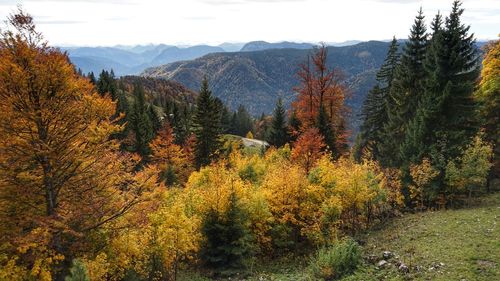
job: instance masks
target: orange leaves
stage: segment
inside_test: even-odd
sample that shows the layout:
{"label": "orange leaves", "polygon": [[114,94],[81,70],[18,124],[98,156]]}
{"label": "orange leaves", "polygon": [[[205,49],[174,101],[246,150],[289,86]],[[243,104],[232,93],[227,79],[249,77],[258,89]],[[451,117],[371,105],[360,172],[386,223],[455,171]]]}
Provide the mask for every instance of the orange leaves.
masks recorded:
{"label": "orange leaves", "polygon": [[338,70],[330,70],[327,66],[327,49],[325,45],[317,48],[312,56],[308,57],[307,61],[301,65],[298,74],[300,85],[294,89],[298,94],[297,100],[292,105],[293,108],[304,129],[315,126],[320,107],[323,106],[328,114],[330,123],[335,126],[339,126],[345,112],[344,104],[345,94],[345,90],[341,83],[342,77]]}
{"label": "orange leaves", "polygon": [[[152,141],[150,145],[152,152],[152,162],[157,165],[162,173],[161,177],[167,184],[171,184],[177,182],[182,184],[186,182],[189,175],[193,170],[189,158],[183,149],[178,145],[174,143],[173,130],[167,122],[159,132],[156,138]],[[168,171],[173,172],[174,179],[168,179]]]}
{"label": "orange leaves", "polygon": [[315,165],[317,161],[323,154],[322,152],[326,146],[324,143],[324,138],[320,134],[317,128],[309,128],[302,133],[294,144],[292,151],[291,157],[293,161],[297,162],[307,172]]}
{"label": "orange leaves", "polygon": [[[111,136],[121,129],[111,119],[114,114],[115,106],[111,99],[94,93],[94,89],[87,79],[79,77],[67,56],[55,48],[50,48],[35,31],[30,17],[21,13],[12,17],[15,31],[2,31],[0,41],[0,136],[0,189],[1,205],[0,236],[6,239],[1,241],[11,246],[6,249],[10,254],[21,248],[20,264],[28,266],[41,279],[58,273],[54,265],[61,255],[71,256],[75,253],[84,253],[94,246],[88,234],[94,230],[103,228],[148,198],[156,186],[156,172],[148,168],[140,172],[133,170],[133,158],[118,151],[118,144]],[[29,256],[33,251],[39,251],[36,255],[40,260],[34,259]],[[46,238],[41,249],[40,237]],[[40,236],[31,234],[41,230]]]}

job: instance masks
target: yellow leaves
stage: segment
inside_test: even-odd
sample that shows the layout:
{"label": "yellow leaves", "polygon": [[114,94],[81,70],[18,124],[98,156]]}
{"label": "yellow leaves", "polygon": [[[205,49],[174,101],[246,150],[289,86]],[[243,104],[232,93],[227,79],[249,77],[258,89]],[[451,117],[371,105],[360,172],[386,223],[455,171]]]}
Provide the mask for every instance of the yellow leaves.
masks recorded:
{"label": "yellow leaves", "polygon": [[[28,278],[29,272],[24,268],[16,264],[19,258],[19,257],[15,256],[11,257],[7,257],[2,254],[1,256],[0,254],[0,280],[18,281],[25,280]],[[6,262],[4,261],[7,260]]]}
{"label": "yellow leaves", "polygon": [[108,258],[106,254],[101,252],[93,259],[83,259],[83,261],[87,270],[89,275],[89,279],[93,281],[105,281],[107,280],[107,276],[109,269],[111,266],[109,262],[108,263]]}
{"label": "yellow leaves", "polygon": [[190,259],[194,253],[198,250],[201,239],[200,227],[201,221],[199,217],[195,215],[188,216],[186,211],[184,202],[178,198],[174,198],[172,202],[169,202],[161,207],[158,211],[151,215],[152,238],[149,245],[153,247],[153,251],[158,252],[162,257],[164,264],[167,269],[171,269],[173,265],[185,259]]}
{"label": "yellow leaves", "polygon": [[410,197],[416,205],[417,209],[421,209],[424,207],[425,191],[429,186],[433,179],[439,175],[439,171],[432,167],[430,160],[425,157],[420,164],[414,164],[410,165],[410,173],[412,180],[414,184],[410,185]]}

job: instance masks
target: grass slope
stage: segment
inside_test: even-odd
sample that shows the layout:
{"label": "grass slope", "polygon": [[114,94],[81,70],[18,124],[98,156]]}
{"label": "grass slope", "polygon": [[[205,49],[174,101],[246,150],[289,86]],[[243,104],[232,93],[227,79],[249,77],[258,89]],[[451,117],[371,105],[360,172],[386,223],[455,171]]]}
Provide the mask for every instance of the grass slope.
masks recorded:
{"label": "grass slope", "polygon": [[[476,200],[470,208],[438,211],[404,215],[361,235],[359,239],[364,242],[365,265],[352,275],[341,280],[346,281],[362,280],[366,281],[377,280],[438,280],[481,281],[500,280],[500,192]],[[258,265],[251,269],[251,276],[246,278],[233,278],[230,280],[247,280],[251,281],[278,280],[283,281],[314,280],[309,275],[307,269],[307,258],[303,259],[283,259]],[[377,263],[382,260],[383,251],[391,251],[394,255],[385,266],[378,268]],[[195,274],[184,272],[179,280],[209,280]],[[398,265],[400,261],[409,267],[410,273],[404,273],[398,270]]]}

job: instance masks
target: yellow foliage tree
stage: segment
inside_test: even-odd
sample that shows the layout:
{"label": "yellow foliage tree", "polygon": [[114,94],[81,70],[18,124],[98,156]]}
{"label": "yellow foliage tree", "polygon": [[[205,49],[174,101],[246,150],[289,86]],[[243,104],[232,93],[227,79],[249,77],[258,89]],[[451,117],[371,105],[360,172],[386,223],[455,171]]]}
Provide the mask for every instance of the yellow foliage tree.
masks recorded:
{"label": "yellow foliage tree", "polygon": [[424,202],[426,197],[426,193],[432,180],[439,175],[439,171],[432,167],[429,159],[424,158],[420,164],[414,164],[410,165],[410,173],[413,183],[409,186],[410,193],[410,197],[416,206],[416,209],[423,210],[425,206]]}
{"label": "yellow foliage tree", "polygon": [[[0,136],[0,235],[2,242],[12,246],[5,250],[10,254],[19,256],[18,262],[29,267],[32,275],[39,279],[50,279],[62,272],[61,267],[68,266],[70,262],[60,262],[62,258],[84,252],[92,247],[85,238],[87,234],[104,226],[127,212],[140,201],[142,196],[151,186],[133,176],[131,158],[118,152],[118,144],[109,137],[121,129],[111,120],[116,107],[109,97],[100,97],[88,80],[78,75],[66,56],[58,49],[49,47],[36,30],[32,17],[20,11],[9,18],[10,28],[2,32],[0,40]],[[38,240],[37,233],[43,233],[44,240]]]}

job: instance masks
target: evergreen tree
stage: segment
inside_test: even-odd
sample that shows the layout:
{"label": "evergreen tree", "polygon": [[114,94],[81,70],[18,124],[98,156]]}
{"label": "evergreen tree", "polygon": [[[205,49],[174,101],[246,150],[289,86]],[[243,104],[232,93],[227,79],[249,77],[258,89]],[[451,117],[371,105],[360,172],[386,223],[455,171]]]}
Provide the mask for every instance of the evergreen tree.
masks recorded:
{"label": "evergreen tree", "polygon": [[245,268],[245,264],[247,260],[252,254],[252,238],[247,225],[247,216],[238,203],[237,195],[232,191],[230,198],[228,209],[225,213],[220,214],[214,209],[209,211],[203,223],[202,231],[207,240],[202,250],[202,257],[207,265],[223,275],[230,275],[239,271]]}
{"label": "evergreen tree", "polygon": [[289,123],[288,128],[290,138],[290,142],[294,142],[296,141],[300,131],[301,123],[297,116],[296,111],[291,111],[289,119]]}
{"label": "evergreen tree", "polygon": [[[286,123],[286,112],[280,97],[277,102],[274,110],[269,139],[270,144],[275,146],[280,147],[287,143],[289,138],[288,133],[288,129]],[[260,118],[264,121],[264,115]]]}
{"label": "evergreen tree", "polygon": [[63,279],[66,281],[90,281],[87,270],[84,265],[80,260],[76,259],[74,259],[72,265],[70,269],[70,274]]}
{"label": "evergreen tree", "polygon": [[388,121],[387,110],[387,106],[389,102],[389,94],[392,84],[396,68],[397,68],[399,60],[398,45],[396,38],[394,37],[388,50],[386,58],[384,62],[376,76],[377,83],[372,90],[368,93],[362,108],[362,114],[363,122],[360,128],[360,137],[355,148],[360,151],[367,149],[371,152],[374,158],[380,160],[384,155],[379,154],[377,147],[383,139],[383,130],[384,126]]}
{"label": "evergreen tree", "polygon": [[90,81],[93,85],[96,85],[97,83],[97,79],[96,81],[95,74],[93,72],[89,72],[87,76]]}
{"label": "evergreen tree", "polygon": [[243,105],[239,105],[238,109],[237,110],[233,115],[231,121],[232,133],[236,135],[244,137],[249,131],[254,131],[254,129],[253,120],[251,116]]}
{"label": "evergreen tree", "polygon": [[135,144],[134,151],[138,152],[146,160],[150,153],[149,142],[154,138],[154,130],[152,122],[150,118],[148,107],[146,106],[145,99],[144,90],[142,84],[138,83],[134,86],[133,94],[135,99],[131,112],[130,121],[131,130],[134,132],[135,138]]}
{"label": "evergreen tree", "polygon": [[117,87],[115,78],[113,70],[109,72],[105,70],[103,70],[99,76],[99,78],[96,83],[97,87],[98,93],[102,95],[109,94],[114,101],[117,97]]}
{"label": "evergreen tree", "polygon": [[195,153],[196,164],[198,168],[205,165],[208,165],[221,147],[220,135],[222,130],[220,123],[221,118],[220,117],[221,113],[211,92],[208,87],[208,82],[206,78],[202,82],[201,89],[197,99],[197,107],[195,112],[193,121],[194,125],[194,131],[196,136]]}
{"label": "evergreen tree", "polygon": [[151,121],[152,126],[153,130],[153,133],[155,133],[160,129],[162,125],[161,120],[156,111],[153,105],[149,105],[148,108],[148,112],[149,118]]}
{"label": "evergreen tree", "polygon": [[316,125],[320,134],[323,138],[324,143],[327,147],[327,148],[331,153],[333,157],[335,157],[339,156],[339,155],[336,150],[334,133],[330,124],[328,121],[328,116],[323,105],[320,105],[316,122]]}
{"label": "evergreen tree", "polygon": [[[422,156],[429,156],[436,168],[443,172],[448,160],[458,157],[462,149],[469,143],[471,138],[477,132],[477,122],[475,114],[476,105],[473,99],[474,86],[479,74],[479,68],[478,57],[473,36],[468,34],[469,28],[461,23],[460,18],[463,13],[460,1],[454,1],[450,15],[446,19],[445,26],[442,30],[436,25],[431,43],[425,63],[427,74],[425,93],[416,115],[405,137],[401,152],[403,156],[414,163],[418,162]],[[437,15],[434,22],[440,21]],[[438,179],[441,183],[443,174]]]}
{"label": "evergreen tree", "polygon": [[399,64],[395,72],[389,95],[391,96],[387,100],[387,122],[384,127],[381,144],[377,146],[378,154],[385,156],[381,161],[383,165],[392,166],[398,166],[401,162],[399,151],[407,127],[409,123],[413,118],[418,104],[424,91],[424,81],[426,74],[423,63],[426,56],[427,44],[427,36],[423,13],[421,7],[410,31],[408,40],[404,47]]}

